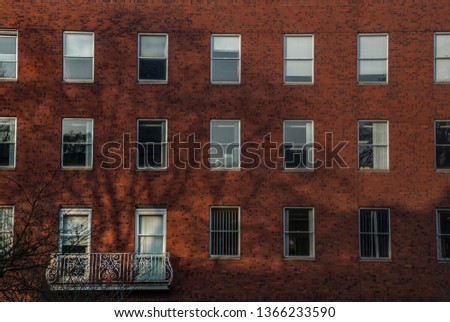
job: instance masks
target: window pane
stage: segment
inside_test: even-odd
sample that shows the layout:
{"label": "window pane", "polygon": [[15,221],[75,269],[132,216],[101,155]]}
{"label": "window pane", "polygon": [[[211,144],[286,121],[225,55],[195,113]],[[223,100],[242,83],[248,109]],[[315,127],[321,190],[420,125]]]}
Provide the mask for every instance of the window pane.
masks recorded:
{"label": "window pane", "polygon": [[373,147],[371,146],[359,146],[359,167],[363,169],[370,169],[374,168],[373,151]]}
{"label": "window pane", "polygon": [[290,36],[286,38],[285,58],[294,59],[313,59],[312,50],[312,37],[300,37]]}
{"label": "window pane", "polygon": [[71,120],[65,119],[63,122],[63,142],[67,143],[71,142],[76,143],[74,142],[81,143],[92,143],[92,120],[75,119]]}
{"label": "window pane", "polygon": [[0,143],[0,166],[9,167],[15,166],[14,165],[14,161],[15,145],[13,144],[4,144]]}
{"label": "window pane", "polygon": [[166,80],[166,67],[167,61],[159,59],[139,59],[139,80]]}
{"label": "window pane", "polygon": [[153,58],[157,57],[164,58],[166,57],[166,52],[167,36],[160,36],[140,35],[140,51],[139,53],[140,57],[149,57]]}
{"label": "window pane", "polygon": [[439,210],[439,222],[440,234],[449,234],[450,236],[450,211],[448,210]]}
{"label": "window pane", "polygon": [[239,82],[239,60],[212,60],[212,81],[228,81]]}
{"label": "window pane", "polygon": [[92,58],[67,58],[67,57],[63,60],[65,61],[64,68],[64,79],[75,79],[84,80],[84,79],[88,80],[93,78],[92,62]]}
{"label": "window pane", "polygon": [[362,59],[385,58],[387,58],[387,36],[360,36],[359,39],[360,43],[359,52],[359,58]]}
{"label": "window pane", "polygon": [[386,65],[386,60],[370,60],[366,61],[362,60],[363,61],[359,61],[359,81],[378,81],[376,82],[386,81],[387,70]]}
{"label": "window pane", "polygon": [[310,251],[311,247],[310,240],[310,234],[308,233],[289,233],[288,236],[288,255],[291,256],[311,256]]}
{"label": "window pane", "polygon": [[450,168],[450,146],[436,146],[436,167],[439,169],[446,169]]}
{"label": "window pane", "polygon": [[64,46],[64,55],[72,57],[93,57],[94,50],[93,47],[93,34],[75,34],[65,33],[64,36],[65,43]]}
{"label": "window pane", "polygon": [[92,145],[90,144],[64,144],[63,149],[63,166],[71,167],[91,167]]}
{"label": "window pane", "polygon": [[222,167],[229,168],[235,168],[239,166],[239,158],[240,150],[238,144],[211,144],[210,157],[211,167],[216,168]]}
{"label": "window pane", "polygon": [[0,60],[0,78],[16,78],[16,63],[14,62],[1,62]]}
{"label": "window pane", "polygon": [[288,218],[287,227],[287,231],[294,232],[309,232],[310,230],[310,210],[308,209],[297,209],[293,208],[295,209],[290,209],[286,210],[287,212]]}
{"label": "window pane", "polygon": [[212,38],[213,54],[212,54],[213,58],[239,58],[239,37],[233,36],[215,36]]}
{"label": "window pane", "polygon": [[162,254],[163,252],[163,237],[139,237],[139,253],[142,254]]}
{"label": "window pane", "polygon": [[312,82],[312,61],[285,61],[285,81],[290,82]]}
{"label": "window pane", "polygon": [[286,145],[284,151],[284,164],[286,169],[305,168],[311,168],[312,166],[310,161],[312,161],[308,159],[308,153],[307,149],[301,148],[290,148],[289,145]]}
{"label": "window pane", "polygon": [[4,143],[13,142],[15,141],[15,121],[11,119],[2,119],[4,120],[0,120],[0,143]]}
{"label": "window pane", "polygon": [[12,230],[12,224],[13,208],[11,207],[0,207],[0,232],[11,232]]}
{"label": "window pane", "polygon": [[284,136],[284,142],[288,144],[302,145],[306,143],[311,143],[311,133],[308,133],[307,128],[307,123],[311,124],[311,122],[297,121],[285,121],[284,124],[285,131]]}
{"label": "window pane", "polygon": [[163,216],[157,215],[140,215],[139,218],[139,234],[148,235],[162,235],[163,233]]}
{"label": "window pane", "polygon": [[17,38],[15,37],[4,37],[0,36],[0,60],[16,60],[16,42]]}
{"label": "window pane", "polygon": [[435,69],[436,67],[436,81],[449,82],[450,82],[450,59],[437,59]]}
{"label": "window pane", "polygon": [[436,131],[436,144],[450,144],[450,122],[436,122],[436,127],[435,125]]}
{"label": "window pane", "polygon": [[143,120],[139,120],[138,125],[139,123],[139,135],[138,139],[140,143],[152,142],[159,143],[165,142],[165,122],[163,121]]}
{"label": "window pane", "polygon": [[358,122],[359,128],[359,143],[368,144],[373,144],[373,123],[371,122]]}
{"label": "window pane", "polygon": [[436,56],[437,58],[441,57],[450,57],[450,35],[446,35],[440,34],[442,35],[436,35]]}
{"label": "window pane", "polygon": [[449,259],[450,257],[450,236],[441,236],[439,239],[440,246],[439,244],[440,250],[440,258],[445,259]]}
{"label": "window pane", "polygon": [[237,143],[239,140],[238,133],[238,129],[239,121],[229,121],[223,120],[225,121],[211,121],[211,139],[213,143],[223,143],[221,144]]}

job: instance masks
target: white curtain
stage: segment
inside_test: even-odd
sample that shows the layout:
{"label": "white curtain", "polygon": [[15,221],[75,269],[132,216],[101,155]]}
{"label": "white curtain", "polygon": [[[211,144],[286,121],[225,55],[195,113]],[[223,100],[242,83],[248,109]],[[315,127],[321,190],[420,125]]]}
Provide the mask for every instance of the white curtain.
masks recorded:
{"label": "white curtain", "polygon": [[158,215],[147,215],[139,217],[139,241],[140,242],[139,249],[139,253],[144,254],[159,254],[163,253],[163,217]]}
{"label": "white curtain", "polygon": [[387,129],[387,123],[383,122],[374,122],[373,125],[373,160],[374,169],[388,169],[388,164]]}

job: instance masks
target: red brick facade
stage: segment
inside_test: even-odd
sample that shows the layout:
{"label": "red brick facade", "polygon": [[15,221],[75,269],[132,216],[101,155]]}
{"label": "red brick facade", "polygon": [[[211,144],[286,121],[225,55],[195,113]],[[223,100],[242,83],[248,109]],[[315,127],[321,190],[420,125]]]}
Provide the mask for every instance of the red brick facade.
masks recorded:
{"label": "red brick facade", "polygon": [[[133,252],[135,240],[135,211],[137,206],[161,206],[167,209],[167,251],[171,253],[174,278],[170,291],[134,293],[139,300],[450,300],[450,266],[437,261],[436,209],[450,207],[450,173],[436,171],[434,164],[434,121],[450,119],[448,84],[434,84],[434,32],[450,31],[450,6],[444,1],[361,1],[357,0],[323,1],[302,0],[256,1],[157,0],[139,1],[14,1],[2,0],[0,14],[0,29],[18,30],[18,81],[0,83],[0,117],[17,117],[16,169],[0,173],[23,183],[39,181],[61,166],[61,118],[77,117],[94,118],[94,161],[92,171],[61,171],[59,179],[66,182],[63,194],[45,206],[54,217],[41,220],[58,220],[61,205],[87,205],[92,208],[92,234],[91,251],[96,252]],[[273,142],[283,142],[283,120],[314,120],[314,139],[325,146],[325,132],[333,132],[335,141],[350,141],[340,154],[350,168],[317,169],[313,172],[285,172],[279,159],[277,169],[260,168],[240,171],[181,170],[174,167],[170,153],[168,171],[135,171],[135,155],[130,156],[131,169],[106,170],[101,168],[102,145],[110,141],[121,142],[124,132],[136,141],[136,121],[143,118],[168,120],[168,138],[180,133],[182,139],[193,132],[203,144],[210,140],[210,119],[238,119],[241,123],[241,141],[261,141],[264,135],[271,133]],[[360,207],[390,208],[391,238],[391,261],[361,261],[359,255],[358,211]],[[283,206],[315,207],[315,260],[288,260],[283,257]],[[91,84],[69,84],[62,81],[63,31],[95,32],[95,81]],[[210,206],[239,206],[241,218],[240,260],[216,260],[209,257],[209,216]],[[357,34],[374,32],[387,33],[389,37],[389,82],[385,85],[360,85],[357,81]],[[389,172],[358,172],[357,120],[389,120]],[[144,32],[169,34],[168,85],[137,84],[137,34]],[[283,85],[283,34],[314,33],[314,85]],[[241,34],[241,85],[212,85],[210,81],[210,50],[212,33]],[[22,196],[6,181],[0,178],[0,205],[16,205],[15,217],[21,216]]]}

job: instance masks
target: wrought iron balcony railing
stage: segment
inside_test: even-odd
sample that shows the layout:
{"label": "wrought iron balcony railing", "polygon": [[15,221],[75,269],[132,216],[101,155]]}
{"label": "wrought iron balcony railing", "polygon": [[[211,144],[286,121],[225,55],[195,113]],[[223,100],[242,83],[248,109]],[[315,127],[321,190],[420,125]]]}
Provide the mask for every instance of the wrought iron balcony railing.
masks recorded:
{"label": "wrought iron balcony railing", "polygon": [[159,254],[110,253],[92,253],[88,254],[53,254],[49,265],[46,272],[46,278],[52,290],[95,290],[102,289],[127,290],[140,289],[144,290],[151,289],[167,289],[171,283],[173,278],[173,271],[171,266],[169,253]]}

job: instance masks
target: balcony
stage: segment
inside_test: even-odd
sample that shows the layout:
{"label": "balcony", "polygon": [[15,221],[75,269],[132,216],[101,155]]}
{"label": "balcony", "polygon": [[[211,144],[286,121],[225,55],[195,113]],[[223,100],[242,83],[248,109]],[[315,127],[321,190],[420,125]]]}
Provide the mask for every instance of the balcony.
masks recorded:
{"label": "balcony", "polygon": [[51,260],[46,272],[46,278],[52,290],[162,290],[167,290],[173,279],[173,271],[170,262],[170,253],[157,254],[111,253],[91,253],[89,254],[52,254]]}

